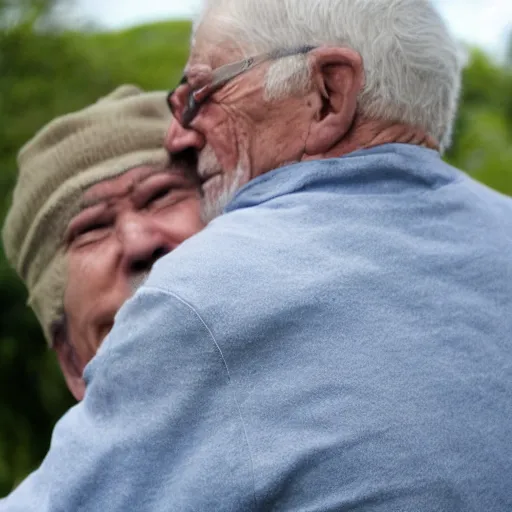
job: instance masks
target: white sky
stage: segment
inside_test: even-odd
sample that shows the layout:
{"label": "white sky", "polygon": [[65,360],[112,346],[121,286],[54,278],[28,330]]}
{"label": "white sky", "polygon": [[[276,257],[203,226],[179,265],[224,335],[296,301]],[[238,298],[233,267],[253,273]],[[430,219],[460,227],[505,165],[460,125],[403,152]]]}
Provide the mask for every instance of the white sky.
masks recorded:
{"label": "white sky", "polygon": [[[512,30],[512,0],[434,0],[456,35],[463,40],[479,45],[494,53],[502,53],[504,46],[505,36],[508,30]],[[189,18],[198,11],[202,0],[77,0],[79,12],[89,19],[107,28],[120,28],[147,22],[175,18]]]}

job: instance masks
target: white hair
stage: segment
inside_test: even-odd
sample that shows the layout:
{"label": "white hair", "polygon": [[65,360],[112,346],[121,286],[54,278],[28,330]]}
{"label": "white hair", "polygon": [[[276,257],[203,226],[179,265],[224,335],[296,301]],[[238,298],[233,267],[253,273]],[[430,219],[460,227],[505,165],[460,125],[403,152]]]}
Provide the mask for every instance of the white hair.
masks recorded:
{"label": "white hair", "polygon": [[[235,41],[245,54],[295,47],[333,45],[352,48],[362,56],[365,74],[365,85],[359,97],[359,112],[366,117],[410,124],[424,129],[439,142],[441,151],[449,145],[459,97],[463,55],[461,49],[452,38],[442,19],[429,0],[205,0],[201,19],[195,26],[195,31],[203,25],[210,38],[215,33],[218,39],[229,39]],[[266,80],[266,93],[268,98],[275,98],[310,87],[310,71],[307,65],[307,57],[300,55],[279,60],[270,67]]]}

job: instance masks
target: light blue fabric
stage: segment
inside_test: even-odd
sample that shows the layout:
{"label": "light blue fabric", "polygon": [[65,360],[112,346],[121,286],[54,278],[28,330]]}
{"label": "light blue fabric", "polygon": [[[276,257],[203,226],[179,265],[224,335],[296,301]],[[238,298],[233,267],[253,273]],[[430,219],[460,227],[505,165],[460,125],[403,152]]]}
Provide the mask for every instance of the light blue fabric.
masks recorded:
{"label": "light blue fabric", "polygon": [[255,180],[242,189],[222,217],[156,264],[146,285],[121,309],[111,335],[86,370],[87,390],[85,401],[71,410],[56,426],[49,454],[40,468],[0,505],[0,512],[163,511],[229,511],[508,512],[512,511],[512,202],[443,163],[434,151],[395,143],[357,152],[339,159],[283,167]]}

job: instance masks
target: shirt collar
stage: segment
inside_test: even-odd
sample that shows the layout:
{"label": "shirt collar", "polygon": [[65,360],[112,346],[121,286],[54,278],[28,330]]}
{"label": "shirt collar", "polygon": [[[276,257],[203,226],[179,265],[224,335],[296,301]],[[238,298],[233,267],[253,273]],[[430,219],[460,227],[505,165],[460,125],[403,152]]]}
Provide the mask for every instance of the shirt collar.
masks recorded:
{"label": "shirt collar", "polygon": [[456,170],[441,164],[439,152],[427,148],[406,144],[393,143],[355,151],[339,158],[310,161],[292,164],[275,169],[252,180],[241,188],[225,209],[226,213],[234,210],[257,205],[277,197],[316,187],[343,187],[346,193],[359,193],[378,182],[389,181],[386,185],[388,192],[394,188],[402,188],[416,184],[416,186],[431,187],[453,181]]}

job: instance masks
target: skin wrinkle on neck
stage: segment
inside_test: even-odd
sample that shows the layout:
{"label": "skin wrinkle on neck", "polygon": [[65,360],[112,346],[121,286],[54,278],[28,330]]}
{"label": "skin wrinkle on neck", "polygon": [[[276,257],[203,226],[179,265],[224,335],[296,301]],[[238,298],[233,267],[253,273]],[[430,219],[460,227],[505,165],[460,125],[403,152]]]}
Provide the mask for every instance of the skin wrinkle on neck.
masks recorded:
{"label": "skin wrinkle on neck", "polygon": [[395,124],[384,129],[363,146],[365,148],[369,148],[378,145],[389,143],[404,143],[422,146],[437,150],[438,146],[434,139],[426,133],[422,128],[399,124]]}
{"label": "skin wrinkle on neck", "polygon": [[379,120],[368,120],[357,115],[350,129],[341,139],[338,144],[334,145],[329,151],[322,155],[309,155],[302,159],[307,161],[314,160],[341,157],[356,150],[367,149],[380,145],[391,143],[399,143],[410,144],[428,148],[438,151],[439,149],[437,142],[421,128],[403,124]]}

